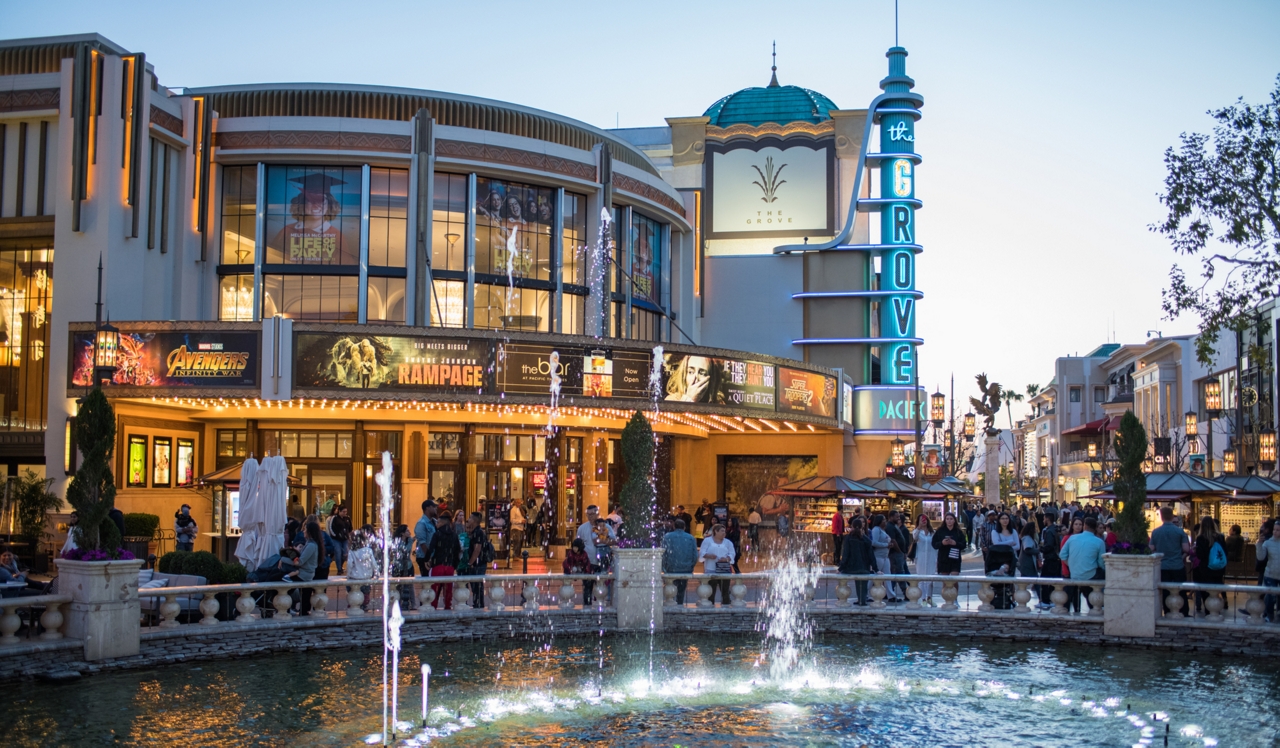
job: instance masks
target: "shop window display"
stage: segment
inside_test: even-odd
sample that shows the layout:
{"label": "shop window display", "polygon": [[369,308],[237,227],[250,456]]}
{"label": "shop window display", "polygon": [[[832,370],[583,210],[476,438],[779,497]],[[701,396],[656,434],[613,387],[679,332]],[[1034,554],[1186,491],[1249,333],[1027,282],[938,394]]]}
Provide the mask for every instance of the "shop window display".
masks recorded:
{"label": "shop window display", "polygon": [[0,430],[45,430],[48,370],[47,350],[51,328],[49,319],[53,293],[53,250],[46,247],[0,251]]}

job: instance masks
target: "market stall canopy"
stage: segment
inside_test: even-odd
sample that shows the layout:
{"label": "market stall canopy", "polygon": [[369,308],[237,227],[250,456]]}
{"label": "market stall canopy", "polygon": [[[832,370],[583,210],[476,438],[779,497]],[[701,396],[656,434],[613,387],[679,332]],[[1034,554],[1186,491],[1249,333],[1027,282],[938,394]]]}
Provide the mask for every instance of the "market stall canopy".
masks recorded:
{"label": "market stall canopy", "polygon": [[908,494],[921,498],[930,497],[939,497],[946,492],[935,491],[891,477],[883,477],[885,478],[865,479],[861,482],[884,494],[893,493],[901,495]]}
{"label": "market stall canopy", "polygon": [[1098,435],[1108,431],[1117,431],[1119,426],[1120,416],[1113,416],[1096,420],[1071,428],[1067,429],[1062,432],[1062,436],[1073,435]]}
{"label": "market stall canopy", "polygon": [[1270,500],[1280,493],[1280,482],[1256,475],[1246,476],[1220,476],[1214,480],[1232,488],[1236,491],[1234,500]]}
{"label": "market stall canopy", "polygon": [[927,483],[922,486],[925,490],[937,493],[944,493],[952,496],[971,495],[971,491],[960,481],[953,477],[949,476],[932,483]]}
{"label": "market stall canopy", "polygon": [[[1165,473],[1157,472],[1146,474],[1146,482],[1147,500],[1156,502],[1183,501],[1194,498],[1208,497],[1231,498],[1235,489],[1225,483],[1183,471]],[[1097,493],[1084,497],[1090,499],[1115,499],[1114,484],[1107,484],[1099,489]]]}
{"label": "market stall canopy", "polygon": [[882,495],[881,491],[863,483],[839,476],[814,476],[779,486],[767,494],[806,497],[823,497],[854,494],[859,495]]}

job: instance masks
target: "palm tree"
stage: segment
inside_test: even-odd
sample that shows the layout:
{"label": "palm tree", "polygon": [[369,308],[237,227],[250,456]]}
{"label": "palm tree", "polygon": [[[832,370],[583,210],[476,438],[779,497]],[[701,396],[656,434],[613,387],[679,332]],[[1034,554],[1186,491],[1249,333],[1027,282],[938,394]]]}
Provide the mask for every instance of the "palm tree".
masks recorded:
{"label": "palm tree", "polygon": [[1026,394],[1028,399],[1032,399],[1037,396],[1041,388],[1039,384],[1028,384],[1026,387]]}
{"label": "palm tree", "polygon": [[1011,389],[1006,389],[1001,394],[1008,417],[1011,432],[1013,428],[1012,421],[1012,416],[1010,408],[1010,403],[1015,401],[1020,402],[1024,400],[1024,396],[1020,393],[1015,392]]}

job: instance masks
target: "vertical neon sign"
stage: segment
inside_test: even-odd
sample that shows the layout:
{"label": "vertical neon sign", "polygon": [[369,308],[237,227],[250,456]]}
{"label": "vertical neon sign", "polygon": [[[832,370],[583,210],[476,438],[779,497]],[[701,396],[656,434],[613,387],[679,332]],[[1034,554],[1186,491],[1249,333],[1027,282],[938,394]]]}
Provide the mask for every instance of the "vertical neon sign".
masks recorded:
{"label": "vertical neon sign", "polygon": [[[880,336],[890,340],[880,345],[882,384],[908,385],[916,383],[916,330],[915,255],[918,248],[914,210],[921,204],[915,198],[915,166],[919,159],[915,152],[914,124],[920,115],[918,104],[920,97],[910,92],[915,82],[905,74],[906,49],[894,46],[888,51],[889,75],[881,81],[881,88],[890,96],[881,102],[876,113],[880,121],[881,233],[881,257],[880,289],[885,292],[880,305]],[[894,93],[903,93],[902,99],[891,98]]]}

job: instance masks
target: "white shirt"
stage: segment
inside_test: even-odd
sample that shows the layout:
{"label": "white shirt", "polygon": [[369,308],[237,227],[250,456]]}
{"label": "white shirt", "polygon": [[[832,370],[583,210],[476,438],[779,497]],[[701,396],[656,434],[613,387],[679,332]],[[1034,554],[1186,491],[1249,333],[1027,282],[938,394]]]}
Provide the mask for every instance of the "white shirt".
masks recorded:
{"label": "white shirt", "polygon": [[749,515],[748,520],[748,524],[761,524],[761,517],[759,513],[753,510]]}
{"label": "white shirt", "polygon": [[588,559],[594,563],[598,560],[598,556],[595,544],[595,537],[594,526],[592,522],[588,521],[581,524],[577,530],[576,537],[584,542],[584,549]]}
{"label": "white shirt", "polygon": [[510,522],[512,529],[520,530],[524,530],[526,525],[526,521],[523,513],[518,504],[512,504],[510,512]]}
{"label": "white shirt", "polygon": [[699,553],[699,557],[704,563],[704,573],[709,574],[716,573],[716,560],[704,558],[709,555],[716,557],[726,557],[729,563],[733,562],[735,557],[733,545],[727,537],[719,543],[715,542],[713,535],[708,535],[703,541]]}

